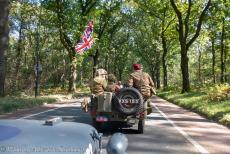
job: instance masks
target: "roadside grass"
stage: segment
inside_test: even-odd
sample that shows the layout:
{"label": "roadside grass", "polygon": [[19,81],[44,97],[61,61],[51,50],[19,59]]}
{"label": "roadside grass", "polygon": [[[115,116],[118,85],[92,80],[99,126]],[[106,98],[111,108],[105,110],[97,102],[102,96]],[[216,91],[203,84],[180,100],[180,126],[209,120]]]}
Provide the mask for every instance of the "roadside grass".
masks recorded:
{"label": "roadside grass", "polygon": [[29,96],[20,97],[18,96],[13,97],[11,96],[7,96],[3,98],[0,98],[0,114],[2,114],[18,110],[19,109],[31,108],[36,106],[43,105],[45,103],[51,103],[56,102],[56,100],[55,98],[43,97],[36,98]]}
{"label": "roadside grass", "polygon": [[216,121],[226,126],[230,127],[230,99],[228,98],[226,99],[214,100],[210,98],[210,94],[207,90],[207,92],[191,92],[182,94],[177,90],[168,90],[164,91],[159,91],[157,95],[165,99],[182,107],[193,111],[204,116],[209,119]]}
{"label": "roadside grass", "polygon": [[68,100],[78,98],[85,97],[90,95],[90,91],[88,87],[84,86],[79,86],[75,89],[77,90],[74,92],[69,93],[67,89],[59,88],[61,87],[54,88],[50,88],[42,89],[41,91],[41,95],[48,96],[52,98],[55,98],[60,101],[64,100]]}
{"label": "roadside grass", "polygon": [[13,95],[0,98],[0,114],[8,113],[11,112],[15,111],[19,109],[31,108],[33,107],[42,105],[46,103],[48,104],[56,102],[64,101],[73,99],[78,98],[89,96],[90,92],[88,87],[85,87],[81,86],[83,87],[78,87],[75,92],[69,93],[68,92],[66,89],[60,88],[49,88],[41,89],[40,94],[40,96],[36,98],[33,96],[26,95],[26,94],[22,92],[23,93],[18,92],[18,93]]}

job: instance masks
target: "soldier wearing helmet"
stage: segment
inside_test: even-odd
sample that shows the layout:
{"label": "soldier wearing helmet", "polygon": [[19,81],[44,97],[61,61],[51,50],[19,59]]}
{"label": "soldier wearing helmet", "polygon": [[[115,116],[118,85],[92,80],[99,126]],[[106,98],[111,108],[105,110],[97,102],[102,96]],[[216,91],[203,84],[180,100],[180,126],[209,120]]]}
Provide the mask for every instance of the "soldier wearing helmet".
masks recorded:
{"label": "soldier wearing helmet", "polygon": [[99,95],[103,93],[105,90],[107,86],[107,82],[106,80],[107,76],[107,72],[103,69],[97,69],[96,71],[95,78],[91,81],[90,86],[91,93],[95,95]]}
{"label": "soldier wearing helmet", "polygon": [[108,77],[108,84],[106,88],[106,91],[111,92],[115,93],[113,92],[115,92],[117,79],[114,74],[109,74]]}
{"label": "soldier wearing helmet", "polygon": [[[135,64],[133,65],[134,71],[130,76],[130,78],[127,85],[132,86],[139,90],[145,100],[148,100],[154,93],[154,95],[156,94],[155,89],[154,83],[152,79],[148,73],[142,71],[142,69],[141,64]],[[150,101],[146,101],[148,102],[148,107],[151,107]],[[149,110],[148,113],[150,112]]]}

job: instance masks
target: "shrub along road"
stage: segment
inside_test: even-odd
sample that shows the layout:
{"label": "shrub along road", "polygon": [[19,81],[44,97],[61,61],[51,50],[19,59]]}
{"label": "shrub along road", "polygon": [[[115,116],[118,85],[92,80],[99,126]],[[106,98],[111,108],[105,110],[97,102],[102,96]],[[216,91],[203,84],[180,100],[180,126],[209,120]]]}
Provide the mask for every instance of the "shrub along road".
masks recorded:
{"label": "shrub along road", "polygon": [[[120,131],[126,134],[129,140],[129,144],[127,153],[131,154],[148,153],[182,153],[180,154],[189,153],[229,153],[230,137],[230,131],[229,129],[208,120],[192,112],[183,109],[177,106],[157,97],[153,97],[152,102],[153,100],[154,109],[152,114],[148,115],[146,122],[146,132],[143,134],[136,134],[135,128],[131,129],[124,129]],[[88,113],[83,112],[80,107],[81,100],[76,99],[72,103],[70,102],[61,104],[61,103],[49,105],[43,108],[40,113],[37,113],[38,110],[33,109],[29,111],[29,110],[24,114],[18,115],[10,114],[1,118],[19,118],[40,120],[44,120],[48,119],[52,117],[61,116],[64,121],[80,122],[84,123],[91,124],[91,119]],[[111,135],[118,130],[109,129],[109,130],[104,132],[103,139],[103,148]]]}

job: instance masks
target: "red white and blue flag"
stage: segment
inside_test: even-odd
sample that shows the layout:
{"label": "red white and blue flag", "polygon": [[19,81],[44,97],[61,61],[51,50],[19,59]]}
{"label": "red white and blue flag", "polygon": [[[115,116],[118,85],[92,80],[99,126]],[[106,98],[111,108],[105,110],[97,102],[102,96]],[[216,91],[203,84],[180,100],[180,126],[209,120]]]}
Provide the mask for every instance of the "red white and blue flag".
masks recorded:
{"label": "red white and blue flag", "polygon": [[86,51],[91,48],[91,47],[93,43],[93,21],[90,21],[87,26],[86,30],[85,30],[79,43],[77,43],[77,45],[75,47],[75,51],[79,53],[80,54],[84,53]]}

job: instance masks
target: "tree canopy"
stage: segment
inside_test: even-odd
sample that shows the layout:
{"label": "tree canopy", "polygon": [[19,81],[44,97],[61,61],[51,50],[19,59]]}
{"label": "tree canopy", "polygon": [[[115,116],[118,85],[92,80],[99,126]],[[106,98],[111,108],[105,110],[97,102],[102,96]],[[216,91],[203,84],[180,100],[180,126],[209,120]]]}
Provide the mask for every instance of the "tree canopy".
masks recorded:
{"label": "tree canopy", "polygon": [[[0,38],[8,35],[7,30],[9,27],[9,46],[7,51],[5,47],[6,42],[1,40],[0,45],[0,93],[13,93],[19,91],[24,91],[30,93],[33,91],[35,81],[39,82],[40,88],[53,87],[60,87],[64,88],[70,92],[75,90],[76,86],[87,85],[89,80],[93,77],[97,68],[104,68],[110,73],[114,73],[124,84],[132,71],[132,63],[142,63],[144,71],[148,72],[153,78],[157,88],[167,88],[173,86],[181,87],[181,92],[187,92],[196,87],[200,87],[212,84],[226,83],[230,83],[230,56],[229,52],[230,36],[229,32],[230,28],[230,12],[228,8],[230,7],[230,2],[225,0],[199,0],[195,1],[189,0],[184,1],[174,0],[130,0],[128,1],[120,0],[20,0],[18,1],[11,1],[8,8],[10,8],[8,19],[9,26],[0,24]],[[90,20],[94,20],[94,43],[91,49],[90,49],[82,55],[77,54],[75,50],[76,43],[80,41],[83,32],[87,24]],[[4,18],[7,23],[6,15],[1,10],[0,18]],[[42,66],[42,70],[38,72],[35,71],[38,64]]]}

